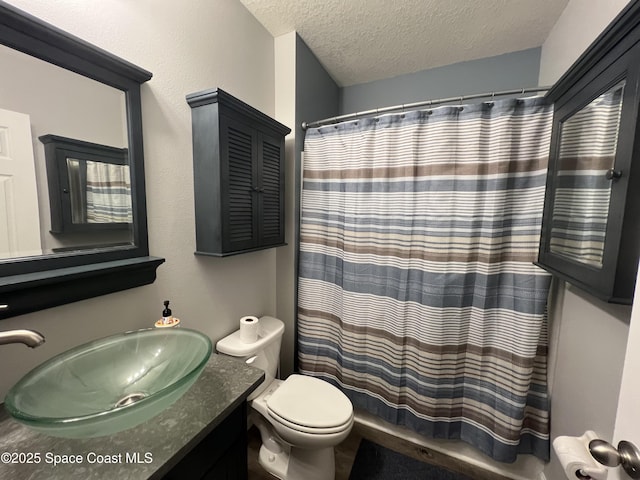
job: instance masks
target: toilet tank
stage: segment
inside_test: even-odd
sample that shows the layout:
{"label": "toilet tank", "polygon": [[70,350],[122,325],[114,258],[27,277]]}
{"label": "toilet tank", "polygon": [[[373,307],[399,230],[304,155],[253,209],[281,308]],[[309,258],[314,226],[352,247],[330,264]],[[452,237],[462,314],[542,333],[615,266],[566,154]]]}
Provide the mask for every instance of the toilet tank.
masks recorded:
{"label": "toilet tank", "polygon": [[259,318],[257,342],[245,343],[240,340],[240,330],[236,331],[218,341],[216,345],[217,352],[242,359],[251,366],[261,369],[265,372],[265,381],[248,397],[249,401],[254,398],[267,388],[276,377],[278,370],[281,343],[284,330],[284,323],[279,319],[268,316]]}

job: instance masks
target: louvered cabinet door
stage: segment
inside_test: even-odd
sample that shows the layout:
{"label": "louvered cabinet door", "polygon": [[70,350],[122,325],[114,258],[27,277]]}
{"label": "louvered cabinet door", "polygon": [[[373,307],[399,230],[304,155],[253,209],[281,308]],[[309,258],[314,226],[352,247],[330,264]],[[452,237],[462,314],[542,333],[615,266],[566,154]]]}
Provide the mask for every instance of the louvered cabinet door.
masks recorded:
{"label": "louvered cabinet door", "polygon": [[291,129],[220,89],[213,89],[187,95],[187,100],[192,110],[193,148],[194,156],[194,190],[196,229],[196,255],[226,256],[284,245],[284,139]]}
{"label": "louvered cabinet door", "polygon": [[220,116],[221,170],[221,205],[223,218],[222,225],[222,245],[223,253],[251,249],[258,246],[259,230],[258,224],[257,205],[259,192],[258,173],[258,134],[256,130],[225,116]]}
{"label": "louvered cabinet door", "polygon": [[258,139],[259,149],[258,153],[259,191],[258,201],[259,231],[259,241],[262,246],[282,245],[284,241],[284,194],[283,190],[284,180],[284,143],[282,139],[259,132]]}

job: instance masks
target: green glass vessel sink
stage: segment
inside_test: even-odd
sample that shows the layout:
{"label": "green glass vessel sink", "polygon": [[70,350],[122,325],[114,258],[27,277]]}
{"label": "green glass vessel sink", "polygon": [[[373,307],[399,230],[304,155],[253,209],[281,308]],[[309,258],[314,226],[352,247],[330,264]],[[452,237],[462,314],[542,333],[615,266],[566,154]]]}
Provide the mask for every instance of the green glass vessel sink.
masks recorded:
{"label": "green glass vessel sink", "polygon": [[5,408],[13,418],[33,429],[54,436],[72,438],[84,438],[108,435],[137,425],[157,415],[181,397],[197,379],[211,355],[212,345],[208,337],[197,331],[181,328],[166,329],[147,329],[114,335],[73,348],[45,362],[28,373],[9,391],[5,399]]}

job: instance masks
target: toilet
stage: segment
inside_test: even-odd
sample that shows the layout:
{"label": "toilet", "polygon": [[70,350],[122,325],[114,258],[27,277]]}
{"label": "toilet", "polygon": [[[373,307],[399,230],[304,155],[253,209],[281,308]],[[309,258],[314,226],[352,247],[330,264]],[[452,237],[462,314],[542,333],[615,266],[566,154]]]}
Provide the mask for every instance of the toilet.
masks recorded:
{"label": "toilet", "polygon": [[334,447],[349,435],[354,421],[353,407],[349,399],[336,387],[320,379],[296,374],[291,375],[285,380],[276,379],[284,325],[282,320],[266,316],[259,319],[257,341],[253,343],[241,342],[239,329],[215,344],[218,353],[241,358],[248,364],[265,371],[265,380],[249,397],[249,421],[256,425],[260,432],[262,443],[259,454],[259,463],[269,473],[283,480],[335,480]]}

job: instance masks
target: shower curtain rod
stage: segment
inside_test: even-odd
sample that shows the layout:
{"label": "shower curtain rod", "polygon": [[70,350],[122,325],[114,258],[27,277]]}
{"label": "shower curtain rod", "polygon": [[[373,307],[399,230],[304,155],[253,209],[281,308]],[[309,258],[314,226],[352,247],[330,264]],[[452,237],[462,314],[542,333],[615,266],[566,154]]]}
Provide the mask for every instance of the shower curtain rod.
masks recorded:
{"label": "shower curtain rod", "polygon": [[373,115],[402,111],[440,104],[479,98],[523,94],[549,90],[551,86],[526,88],[487,93],[467,95],[423,101],[380,108],[358,112],[328,118],[308,123],[303,121],[302,125],[303,132],[308,129],[355,119]]}

